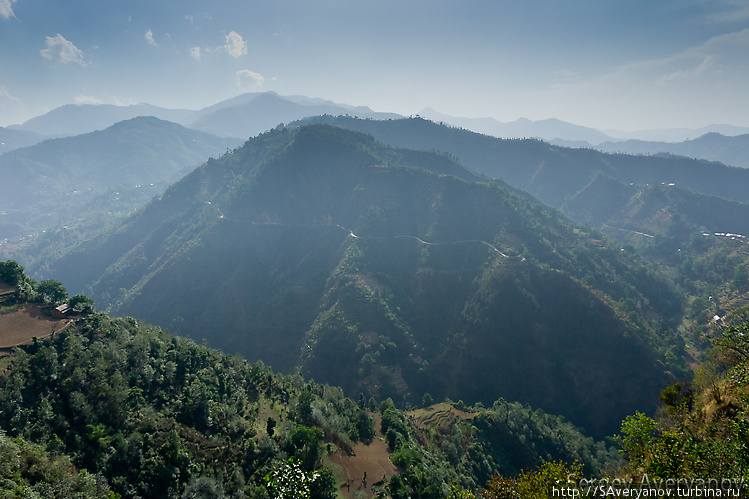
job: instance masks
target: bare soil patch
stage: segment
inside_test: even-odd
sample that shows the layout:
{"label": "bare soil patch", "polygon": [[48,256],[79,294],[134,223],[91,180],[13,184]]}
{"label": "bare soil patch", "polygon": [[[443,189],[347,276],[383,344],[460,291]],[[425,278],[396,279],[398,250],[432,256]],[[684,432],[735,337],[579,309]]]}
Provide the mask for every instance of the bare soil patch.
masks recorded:
{"label": "bare soil patch", "polygon": [[344,482],[339,489],[345,497],[350,497],[357,490],[362,491],[369,497],[374,497],[373,485],[380,486],[386,484],[389,479],[399,471],[390,460],[387,445],[383,440],[375,439],[368,445],[361,443],[354,444],[350,456],[340,450],[327,456],[329,460],[343,469],[343,476]]}
{"label": "bare soil patch", "polygon": [[14,311],[0,315],[0,349],[7,349],[21,345],[31,344],[35,336],[39,339],[49,337],[54,333],[62,330],[72,321],[68,319],[56,319],[41,312],[42,306],[35,304],[24,304]]}
{"label": "bare soil patch", "polygon": [[8,284],[2,281],[0,281],[0,296],[13,293],[15,291],[15,287]]}
{"label": "bare soil patch", "polygon": [[[383,439],[383,434],[381,430],[381,417],[379,413],[371,414],[375,421],[376,438],[369,444],[357,443],[353,447],[339,445],[339,450],[327,456],[328,461],[333,464],[335,468],[342,470],[342,484],[339,492],[345,497],[350,497],[357,491],[362,491],[368,497],[374,497],[376,493],[372,486],[380,490],[387,484],[390,478],[398,473],[398,469],[390,460],[390,453],[386,444]],[[341,481],[341,475],[337,473],[336,478]],[[366,484],[364,480],[366,472]]]}

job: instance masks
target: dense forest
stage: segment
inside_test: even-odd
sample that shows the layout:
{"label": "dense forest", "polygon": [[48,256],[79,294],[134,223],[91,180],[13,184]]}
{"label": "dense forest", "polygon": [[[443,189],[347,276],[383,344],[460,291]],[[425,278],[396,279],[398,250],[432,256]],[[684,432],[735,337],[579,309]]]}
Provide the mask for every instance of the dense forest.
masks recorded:
{"label": "dense forest", "polygon": [[[749,473],[749,427],[746,422],[749,350],[749,309],[744,308],[716,324],[705,337],[713,346],[709,359],[692,382],[664,387],[661,394],[662,409],[651,417],[639,412],[626,417],[614,441],[620,450],[592,440],[563,419],[518,403],[499,400],[489,407],[453,402],[435,404],[427,393],[421,407],[398,407],[389,399],[346,398],[341,389],[304,379],[299,373],[279,374],[267,366],[207,348],[131,318],[117,318],[85,309],[69,329],[12,351],[0,359],[0,480],[6,497],[336,497],[346,485],[332,456],[351,453],[357,442],[383,441],[387,446],[387,456],[398,472],[370,484],[368,490],[383,497],[466,498],[552,498],[562,479],[570,488],[592,483],[641,483],[645,480],[678,479],[690,481],[731,477],[740,480]],[[17,291],[4,297],[3,315],[32,300],[50,306],[58,304],[48,291],[51,283],[35,283],[16,262],[1,263],[0,278]],[[55,282],[60,300],[68,298],[63,287]]]}
{"label": "dense forest", "polygon": [[[396,407],[391,400],[355,400],[345,397],[341,389],[305,380],[299,373],[279,374],[260,363],[251,364],[238,356],[229,356],[131,318],[114,318],[102,313],[81,313],[72,328],[16,349],[0,359],[0,441],[5,463],[0,470],[5,489],[21,496],[68,497],[304,497],[279,493],[283,475],[314,497],[333,497],[341,486],[329,458],[333,453],[348,453],[356,442],[386,441],[390,458],[401,472],[379,485],[380,492],[396,497],[442,497],[451,486],[477,490],[496,473],[511,476],[551,460],[584,464],[587,472],[596,475],[618,463],[616,453],[601,442],[596,443],[565,420],[519,404],[499,400],[488,408],[457,403],[441,404],[464,416],[443,418],[432,427],[415,412]],[[4,300],[5,315],[30,300],[51,305],[59,303],[40,291],[45,286],[27,278],[16,262],[3,262],[0,278],[17,286],[17,292]],[[58,285],[59,299],[66,299],[65,290]]]}

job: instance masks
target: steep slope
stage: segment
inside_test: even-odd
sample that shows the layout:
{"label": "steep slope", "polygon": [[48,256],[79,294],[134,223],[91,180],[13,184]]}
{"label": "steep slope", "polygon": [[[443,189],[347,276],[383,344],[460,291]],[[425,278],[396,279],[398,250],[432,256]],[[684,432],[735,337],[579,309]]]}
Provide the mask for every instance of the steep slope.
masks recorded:
{"label": "steep slope", "polygon": [[687,238],[698,232],[710,232],[749,234],[749,205],[713,196],[695,193],[669,184],[645,186],[624,185],[610,178],[599,176],[580,191],[566,201],[561,209],[575,219],[596,226],[602,226],[604,232],[616,235],[616,231],[666,235],[677,225],[681,226],[681,237]]}
{"label": "steep slope", "polygon": [[51,267],[52,274],[122,313],[137,315],[210,344],[286,370],[298,365],[317,380],[340,384],[349,392],[414,401],[424,393],[490,403],[500,397],[528,403],[567,417],[599,436],[614,430],[622,418],[636,408],[650,408],[670,369],[683,373],[682,353],[670,325],[680,312],[680,297],[633,258],[607,248],[596,234],[577,228],[556,212],[496,182],[487,183],[441,154],[391,149],[366,136],[332,127],[312,126],[264,133],[219,160],[212,160],[176,184],[110,236],[89,242]]}
{"label": "steep slope", "polygon": [[[119,123],[102,131],[66,138],[48,140],[32,146],[15,150],[0,156],[0,173],[4,181],[0,184],[0,224],[14,225],[16,231],[30,231],[46,228],[65,215],[64,223],[76,216],[71,206],[78,208],[94,196],[119,186],[147,190],[150,197],[163,190],[165,181],[171,182],[211,156],[218,156],[238,143],[234,140],[224,139],[184,128],[173,123],[148,117],[141,117]],[[118,198],[121,194],[112,192],[111,198]],[[0,239],[9,236],[0,231]]]}

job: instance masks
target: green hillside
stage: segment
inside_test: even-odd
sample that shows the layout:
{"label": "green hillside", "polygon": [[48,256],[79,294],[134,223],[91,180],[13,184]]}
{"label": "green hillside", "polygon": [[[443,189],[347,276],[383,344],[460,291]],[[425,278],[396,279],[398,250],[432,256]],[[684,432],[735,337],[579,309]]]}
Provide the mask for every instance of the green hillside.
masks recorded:
{"label": "green hillside", "polygon": [[[441,404],[406,413],[388,400],[351,401],[340,388],[307,381],[299,374],[278,374],[261,363],[250,364],[241,357],[224,354],[131,318],[114,318],[101,313],[79,315],[69,328],[0,357],[0,489],[5,497],[176,498],[180,497],[327,498],[346,496],[358,490],[367,498],[380,491],[392,497],[412,496],[443,498],[450,486],[478,490],[495,474],[512,476],[550,460],[584,464],[587,474],[597,477],[603,470],[619,464],[612,449],[594,441],[564,419],[499,399],[490,407]],[[0,280],[10,280],[29,297],[13,296],[5,304],[28,305],[27,300],[42,301],[43,283],[33,283],[15,262],[0,262]],[[356,463],[371,474],[346,483],[344,467],[353,463],[357,452],[371,457]],[[380,462],[393,462],[392,471],[382,479],[373,473]],[[8,305],[0,311],[0,317],[16,313]]]}
{"label": "green hillside", "polygon": [[681,312],[681,297],[634,256],[607,246],[599,234],[576,226],[555,211],[497,182],[487,183],[443,154],[393,149],[363,135],[323,125],[268,132],[218,160],[212,160],[176,184],[110,235],[88,242],[50,266],[50,272],[111,310],[132,314],[219,348],[265,362],[284,372],[298,366],[316,380],[340,385],[349,393],[414,402],[424,394],[490,404],[501,396],[563,415],[600,437],[614,430],[622,418],[637,408],[650,409],[661,387],[670,379],[687,375],[683,344],[675,331]]}

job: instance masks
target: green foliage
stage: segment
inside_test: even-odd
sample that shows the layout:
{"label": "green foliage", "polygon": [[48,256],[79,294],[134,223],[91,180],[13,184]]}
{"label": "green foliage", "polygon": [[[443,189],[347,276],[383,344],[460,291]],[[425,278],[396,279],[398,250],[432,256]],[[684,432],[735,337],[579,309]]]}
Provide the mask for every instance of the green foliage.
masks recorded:
{"label": "green foliage", "polygon": [[428,393],[425,393],[422,398],[422,407],[427,407],[433,404],[434,401],[432,396]]}
{"label": "green foliage", "polygon": [[354,425],[356,429],[357,439],[365,443],[369,444],[375,436],[374,419],[367,414],[364,410],[359,410],[354,417]]}
{"label": "green foliage", "polygon": [[0,498],[7,499],[18,497],[41,498],[54,498],[73,497],[83,499],[113,499],[117,497],[106,484],[85,470],[76,470],[67,456],[60,456],[49,453],[40,446],[29,442],[21,438],[10,438],[0,429]]}
{"label": "green foliage", "polygon": [[[678,383],[663,390],[660,397],[668,409],[663,413],[659,422],[640,413],[627,417],[622,424],[622,434],[617,438],[629,463],[623,470],[629,475],[637,479],[643,476],[668,479],[701,479],[735,477],[746,477],[749,473],[749,378],[745,375],[749,369],[749,344],[745,338],[749,330],[749,308],[744,307],[735,310],[711,331],[707,336],[715,346],[710,361],[696,377],[694,390],[686,389]],[[706,373],[712,369],[712,376]]]}
{"label": "green foliage", "polygon": [[289,453],[300,460],[304,467],[308,471],[313,471],[319,457],[320,441],[323,436],[323,432],[317,428],[311,428],[300,426],[292,430],[289,445]]}
{"label": "green foliage", "polygon": [[[338,442],[347,442],[360,410],[338,390],[306,383],[298,375],[278,376],[263,367],[199,346],[184,338],[172,337],[155,328],[130,318],[115,319],[99,312],[86,317],[52,339],[38,342],[3,359],[6,367],[0,377],[0,427],[10,435],[19,436],[68,457],[76,468],[105,477],[113,491],[125,497],[170,497],[233,494],[251,495],[258,487],[267,488],[263,478],[275,464],[292,454],[312,474],[319,465],[320,442],[325,433]],[[257,437],[256,416],[261,407],[275,406],[279,417],[293,413],[289,403],[296,398],[309,408],[306,418],[322,427],[300,426],[287,420],[263,437]],[[266,429],[273,429],[275,418],[267,417]],[[329,483],[317,491],[324,495],[330,488]]]}
{"label": "green foliage", "polygon": [[628,460],[633,461],[643,458],[646,447],[654,440],[655,436],[656,423],[653,419],[638,411],[635,415],[628,416],[622,423],[621,435],[617,437],[617,441],[622,447]]}
{"label": "green foliage", "polygon": [[49,279],[47,280],[40,281],[36,287],[36,291],[42,298],[46,302],[54,304],[59,304],[65,302],[69,298],[66,290],[60,281]]}
{"label": "green foliage", "polygon": [[749,307],[742,307],[735,310],[712,329],[706,332],[705,336],[718,350],[719,355],[718,360],[723,363],[731,367],[746,363],[749,359]]}
{"label": "green foliage", "polygon": [[24,279],[24,268],[16,262],[12,260],[7,260],[9,261],[0,262],[0,280],[12,285],[17,285]]}
{"label": "green foliage", "polygon": [[[569,465],[562,462],[544,462],[536,469],[532,471],[523,471],[517,478],[509,479],[496,475],[488,482],[487,486],[483,491],[483,498],[488,499],[550,499],[554,497],[559,497],[561,492],[560,487],[582,477],[582,465],[576,462]],[[576,490],[578,495],[582,491]]]}
{"label": "green foliage", "polygon": [[740,265],[736,270],[731,281],[731,288],[733,291],[746,292],[749,288],[749,273],[744,265]]}
{"label": "green foliage", "polygon": [[310,499],[336,499],[336,482],[332,472],[327,468],[323,468],[317,471],[317,475],[310,486]]}
{"label": "green foliage", "polygon": [[300,424],[309,424],[311,421],[312,412],[311,403],[313,399],[312,393],[308,390],[303,390],[300,394],[297,401],[296,411],[296,415],[297,419]]}
{"label": "green foliage", "polygon": [[86,296],[79,294],[72,297],[68,300],[68,304],[73,310],[77,312],[88,313],[92,313],[94,309],[93,307],[94,301]]}

